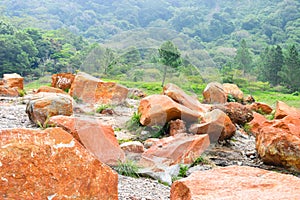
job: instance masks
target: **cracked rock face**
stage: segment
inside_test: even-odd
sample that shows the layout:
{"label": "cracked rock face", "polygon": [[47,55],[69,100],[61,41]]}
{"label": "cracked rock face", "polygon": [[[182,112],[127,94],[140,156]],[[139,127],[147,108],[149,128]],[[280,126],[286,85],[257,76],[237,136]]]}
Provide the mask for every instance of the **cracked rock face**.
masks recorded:
{"label": "cracked rock face", "polygon": [[118,185],[118,177],[116,173],[107,166],[103,164],[99,161],[73,138],[70,134],[64,131],[60,128],[50,128],[43,131],[30,129],[6,129],[0,130],[0,183],[1,187],[0,194],[0,198],[9,199],[45,199],[60,198],[93,199],[118,199],[117,187]]}

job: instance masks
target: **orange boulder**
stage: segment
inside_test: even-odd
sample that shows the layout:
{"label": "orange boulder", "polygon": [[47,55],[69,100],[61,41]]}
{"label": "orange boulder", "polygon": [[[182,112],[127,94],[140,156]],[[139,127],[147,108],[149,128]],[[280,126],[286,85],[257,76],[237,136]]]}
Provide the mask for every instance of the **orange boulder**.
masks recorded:
{"label": "orange boulder", "polygon": [[77,142],[71,135],[60,128],[51,128],[43,131],[39,130],[23,129],[16,129],[0,130],[0,186],[1,184],[0,194],[1,198],[8,199],[103,199],[118,200],[118,175],[111,169],[107,165],[103,164]]}
{"label": "orange boulder", "polygon": [[104,125],[98,120],[90,118],[82,118],[63,116],[55,116],[51,117],[48,123],[61,127],[68,132],[85,147],[91,152],[102,162],[109,165],[117,165],[118,161],[124,161],[125,155],[123,151],[120,147],[118,142],[114,134],[112,127],[107,125]]}
{"label": "orange boulder", "polygon": [[282,174],[257,168],[245,166],[232,166],[228,167],[221,167],[205,171],[197,171],[193,173],[188,177],[174,182],[171,188],[170,200],[181,200],[212,199],[210,200],[219,199],[224,199],[237,200],[244,199],[251,200],[290,199],[300,199],[300,179],[294,176]]}

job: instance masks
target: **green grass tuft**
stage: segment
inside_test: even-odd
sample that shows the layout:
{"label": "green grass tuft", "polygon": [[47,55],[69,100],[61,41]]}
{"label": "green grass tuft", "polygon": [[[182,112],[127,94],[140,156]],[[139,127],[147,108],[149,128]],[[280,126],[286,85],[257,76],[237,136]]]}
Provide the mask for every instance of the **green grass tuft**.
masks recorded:
{"label": "green grass tuft", "polygon": [[126,160],[128,161],[123,162],[119,161],[117,166],[114,167],[114,168],[117,172],[118,174],[131,177],[136,178],[140,177],[139,176],[138,173],[139,168],[134,161]]}

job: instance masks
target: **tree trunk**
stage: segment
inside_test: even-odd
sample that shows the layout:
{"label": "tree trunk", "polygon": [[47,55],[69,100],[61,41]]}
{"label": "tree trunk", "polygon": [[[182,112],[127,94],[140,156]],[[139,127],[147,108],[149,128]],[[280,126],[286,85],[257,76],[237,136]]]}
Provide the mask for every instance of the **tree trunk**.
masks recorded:
{"label": "tree trunk", "polygon": [[167,65],[165,65],[164,68],[164,73],[162,83],[162,85],[160,86],[164,87],[164,84],[166,76],[167,69]]}

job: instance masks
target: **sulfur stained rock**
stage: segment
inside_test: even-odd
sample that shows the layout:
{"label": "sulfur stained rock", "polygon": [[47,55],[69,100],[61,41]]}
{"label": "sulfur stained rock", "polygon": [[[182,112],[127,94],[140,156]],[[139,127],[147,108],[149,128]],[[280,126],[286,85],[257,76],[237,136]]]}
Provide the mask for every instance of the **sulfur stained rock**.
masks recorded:
{"label": "sulfur stained rock", "polygon": [[70,89],[75,77],[75,75],[70,73],[62,73],[58,74],[53,74],[52,77],[52,81],[51,86],[57,88],[64,90],[66,90]]}
{"label": "sulfur stained rock", "polygon": [[253,115],[253,120],[249,122],[251,134],[252,132],[255,136],[259,134],[260,130],[263,126],[264,122],[268,121],[264,116],[258,113],[254,112]]}
{"label": "sulfur stained rock", "polygon": [[259,132],[256,137],[256,148],[258,153],[261,158],[265,163],[274,165],[283,166],[287,168],[295,171],[300,172],[300,119],[291,116],[287,116],[282,119],[271,121],[267,121],[262,124]]}
{"label": "sulfur stained rock", "polygon": [[292,116],[296,118],[299,118],[300,120],[300,110],[293,107],[288,106],[287,104],[281,101],[277,101],[276,104],[275,114],[274,118],[277,119],[281,119],[285,117],[286,116]]}
{"label": "sulfur stained rock", "polygon": [[129,90],[125,87],[119,84],[112,82],[105,82],[88,74],[81,72],[76,75],[73,83],[70,89],[70,94],[72,97],[82,101],[82,102],[92,104],[120,104],[124,102],[127,97]]}
{"label": "sulfur stained rock", "polygon": [[194,124],[190,127],[189,131],[192,133],[197,134],[208,134],[210,139],[211,144],[212,143],[219,141],[217,140],[222,140],[227,139],[233,136],[236,130],[236,128],[229,118],[225,113],[218,109],[213,110],[213,111],[205,113],[205,114],[202,120],[204,121],[203,123],[199,124]]}
{"label": "sulfur stained rock", "polygon": [[163,95],[152,95],[142,99],[139,106],[138,111],[141,115],[140,122],[143,125],[148,126],[159,125],[163,125],[171,120],[181,119],[188,122],[193,122],[197,121],[200,116],[199,112],[194,111],[184,106],[173,101],[170,97]]}
{"label": "sulfur stained rock", "polygon": [[193,173],[188,177],[174,182],[171,188],[171,200],[181,200],[220,199],[241,200],[239,199],[255,200],[260,199],[260,200],[283,199],[300,199],[300,179],[294,176],[282,174],[257,168],[245,166],[231,166],[229,167],[221,167],[205,171],[197,171]]}
{"label": "sulfur stained rock", "polygon": [[39,93],[34,95],[31,100],[27,103],[26,109],[26,113],[28,114],[30,120],[36,124],[43,124],[50,118],[48,117],[59,115],[64,115],[69,116],[73,114],[73,98],[66,94],[52,93],[45,92],[41,92]]}
{"label": "sulfur stained rock", "polygon": [[253,113],[251,109],[246,106],[236,102],[231,102],[220,105],[214,105],[210,110],[219,109],[221,110],[228,115],[232,122],[236,124],[243,125],[249,122],[253,119]]}
{"label": "sulfur stained rock", "polygon": [[264,103],[256,102],[253,103],[249,105],[247,105],[247,107],[256,112],[262,113],[261,112],[265,114],[269,114],[273,111],[272,107],[271,107],[268,105]]}
{"label": "sulfur stained rock", "polygon": [[174,84],[170,83],[168,83],[168,84],[164,86],[163,91],[164,95],[166,95],[173,99],[176,102],[192,110],[200,112],[205,112],[209,110],[210,106],[209,106],[205,104],[201,104],[196,97],[193,97],[188,95],[180,88]]}
{"label": "sulfur stained rock", "polygon": [[223,104],[227,102],[227,96],[223,88],[222,84],[221,84],[217,82],[212,82],[207,85],[203,92],[204,102],[204,103],[213,104]]}
{"label": "sulfur stained rock", "polygon": [[24,78],[19,75],[19,74],[14,73],[12,74],[4,74],[3,77],[4,86],[8,87],[9,88],[15,88],[21,90],[25,89],[24,88],[24,82],[23,84]]}
{"label": "sulfur stained rock", "polygon": [[58,88],[56,88],[48,86],[41,86],[37,91],[36,93],[44,92],[55,93],[67,94],[66,92]]}
{"label": "sulfur stained rock", "polygon": [[53,124],[62,128],[68,132],[78,141],[92,153],[102,162],[109,165],[117,165],[118,161],[124,161],[125,155],[123,151],[120,147],[118,142],[114,134],[112,127],[108,125],[103,125],[99,120],[90,118],[83,118],[64,116],[55,116],[50,118],[49,124]]}
{"label": "sulfur stained rock", "polygon": [[223,86],[223,90],[225,91],[227,97],[229,94],[232,95],[238,102],[242,102],[244,97],[244,95],[242,91],[240,89],[236,84],[225,83],[221,86]]}
{"label": "sulfur stained rock", "polygon": [[142,158],[140,163],[145,167],[153,167],[158,169],[162,166],[169,166],[181,163],[190,164],[204,152],[208,147],[210,143],[209,138],[207,134],[199,135],[195,135],[177,134],[177,135],[164,138],[160,139],[161,140],[155,142],[151,147],[142,154]]}
{"label": "sulfur stained rock", "polygon": [[16,129],[0,130],[0,191],[0,198],[3,199],[103,199],[118,200],[118,176],[114,171],[104,164],[103,164],[77,142],[71,135],[60,128],[51,128],[43,131],[39,130],[23,129]]}

